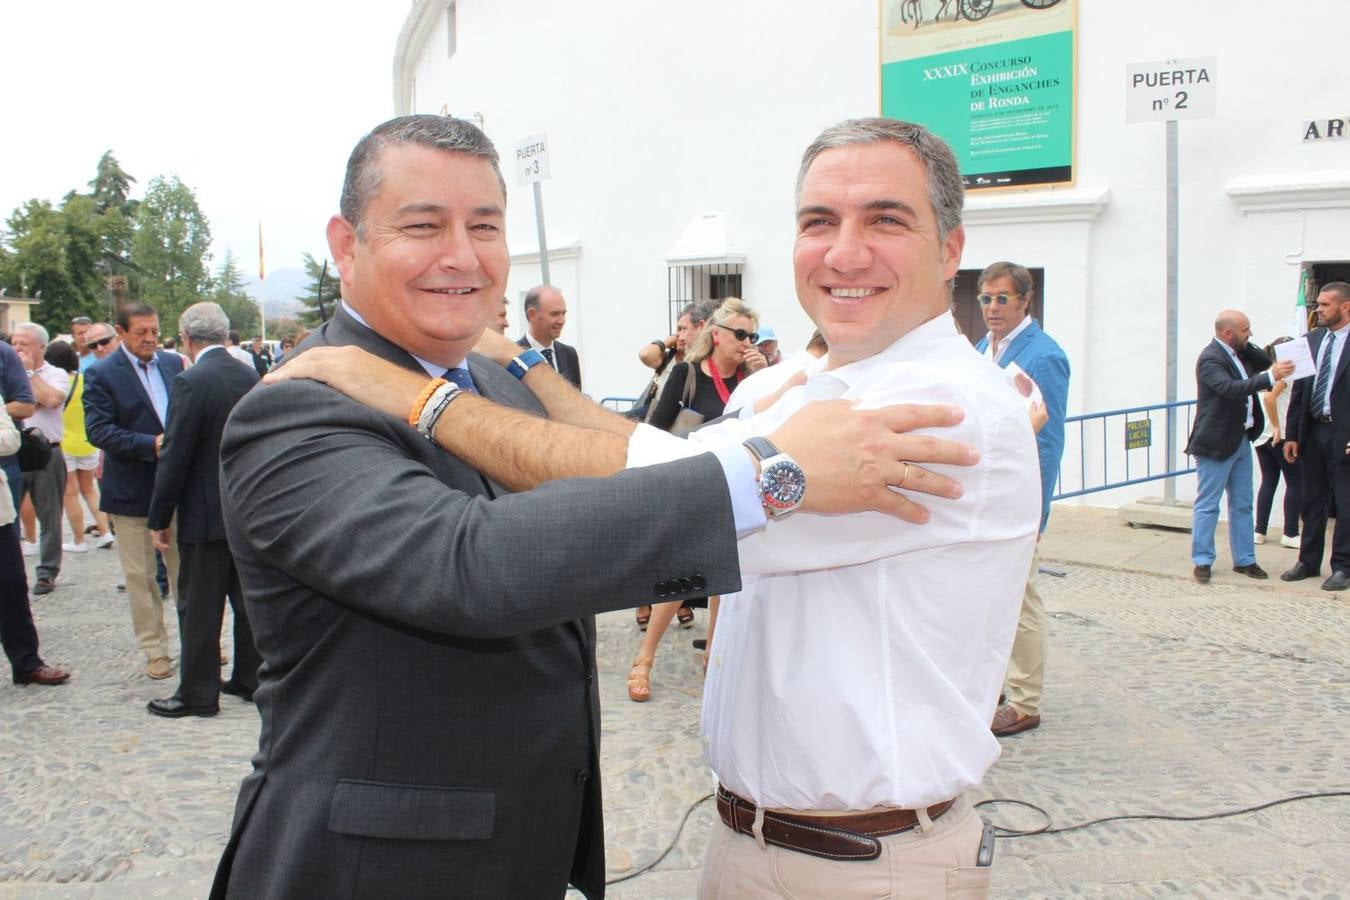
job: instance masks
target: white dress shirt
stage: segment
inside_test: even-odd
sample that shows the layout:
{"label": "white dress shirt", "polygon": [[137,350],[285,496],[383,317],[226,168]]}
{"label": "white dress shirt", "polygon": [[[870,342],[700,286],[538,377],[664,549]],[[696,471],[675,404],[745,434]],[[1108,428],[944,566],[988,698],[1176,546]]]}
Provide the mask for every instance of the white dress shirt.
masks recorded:
{"label": "white dress shirt", "polygon": [[527,330],[525,335],[530,347],[544,355],[542,351],[548,349],[549,353],[544,357],[554,369],[555,371],[559,371],[558,366],[557,352],[555,346],[555,342],[550,342],[547,346],[541,343]]}
{"label": "white dress shirt", "polygon": [[162,426],[167,423],[168,401],[168,389],[167,382],[160,367],[157,353],[147,364],[128,350],[124,343],[120,348],[130,361],[133,369],[150,399]]}
{"label": "white dress shirt", "polygon": [[648,464],[772,430],[810,399],[850,398],[869,408],[900,402],[951,404],[966,411],[962,423],[930,433],[977,447],[982,457],[976,467],[932,467],[964,484],[964,496],[954,500],[914,494],[932,513],[929,523],[917,526],[877,512],[827,517],[796,512],[739,541],[744,590],[723,598],[704,693],[702,728],[706,760],[724,785],[764,807],[801,810],[867,810],[879,806],[915,808],[946,800],[979,783],[1000,752],[989,726],[1005,672],[1039,523],[1041,502],[1037,450],[1026,407],[993,364],[958,334],[948,313],[915,328],[878,355],[826,372],[824,359],[808,366],[808,384],[790,390],[765,413],[696,430],[686,442],[641,425],[630,441],[629,466]]}
{"label": "white dress shirt", "polygon": [[[1224,350],[1240,378],[1244,380],[1249,378],[1245,367],[1236,353],[1230,346],[1216,337],[1213,342]],[[1254,411],[1255,399],[1254,395],[1248,395],[1246,413],[1243,428],[1249,430],[1254,426]],[[1274,387],[1274,378],[1267,369],[1265,373],[1270,387]]]}
{"label": "white dress shirt", "polygon": [[1015,338],[1028,328],[1033,318],[1028,314],[1023,319],[1019,325],[1010,332],[1001,340],[995,338],[990,331],[986,336],[987,346],[991,361],[997,364]]}

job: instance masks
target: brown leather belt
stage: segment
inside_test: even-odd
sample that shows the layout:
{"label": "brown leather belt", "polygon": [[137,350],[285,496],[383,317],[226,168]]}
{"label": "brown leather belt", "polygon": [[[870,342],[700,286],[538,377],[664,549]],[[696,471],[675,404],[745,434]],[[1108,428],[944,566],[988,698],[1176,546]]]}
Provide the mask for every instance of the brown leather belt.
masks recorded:
{"label": "brown leather belt", "polygon": [[[825,859],[848,861],[855,860],[866,861],[878,858],[881,850],[880,837],[909,831],[919,823],[916,811],[907,809],[893,809],[872,813],[863,813],[834,816],[813,816],[764,811],[762,827],[762,835],[765,843]],[[754,836],[755,805],[719,784],[716,797],[719,815],[726,825],[741,834]],[[936,820],[955,804],[953,799],[926,808],[930,819]]]}

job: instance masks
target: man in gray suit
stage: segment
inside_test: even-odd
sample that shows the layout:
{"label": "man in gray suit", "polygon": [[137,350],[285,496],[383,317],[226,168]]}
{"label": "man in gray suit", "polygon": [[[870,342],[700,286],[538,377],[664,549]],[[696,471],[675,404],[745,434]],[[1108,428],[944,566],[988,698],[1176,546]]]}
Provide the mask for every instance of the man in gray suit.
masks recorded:
{"label": "man in gray suit", "polygon": [[[236,407],[221,444],[225,520],[263,663],[255,699],[263,723],[253,772],[245,779],[212,897],[560,898],[570,881],[592,899],[604,894],[593,613],[653,600],[738,590],[737,538],[764,525],[753,460],[741,447],[604,478],[554,478],[621,469],[632,424],[595,409],[594,422],[551,423],[516,373],[469,352],[500,305],[510,261],[504,238],[505,191],[491,143],[471,124],[436,116],[409,116],[383,124],[360,142],[349,160],[340,213],[327,227],[345,298],[337,314],[293,355],[324,345],[362,348],[419,376],[442,376],[463,388],[441,419],[468,437],[459,458],[439,449],[396,415],[363,406],[314,381],[293,380],[254,389]],[[968,447],[895,432],[952,421],[947,408],[856,411],[843,401],[809,406],[770,437],[799,464],[810,486],[802,507],[824,513],[878,508],[919,522],[923,510],[886,488],[915,467],[901,461],[970,462]],[[919,468],[908,486],[954,496],[955,483]]]}

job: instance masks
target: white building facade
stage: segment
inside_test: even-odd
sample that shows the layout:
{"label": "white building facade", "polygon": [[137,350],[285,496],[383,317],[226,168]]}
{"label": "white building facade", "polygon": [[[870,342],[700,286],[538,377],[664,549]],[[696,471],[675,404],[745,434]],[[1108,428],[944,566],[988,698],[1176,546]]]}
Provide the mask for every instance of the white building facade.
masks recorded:
{"label": "white building facade", "polygon": [[[398,41],[393,66],[396,113],[444,113],[477,120],[499,147],[509,188],[511,332],[522,331],[521,296],[541,278],[532,191],[512,183],[513,146],[530,135],[547,134],[551,177],[542,184],[552,281],[569,300],[565,340],[579,349],[586,391],[595,397],[636,395],[648,376],[636,358],[644,343],[669,333],[673,309],[688,297],[732,293],[743,297],[791,350],[803,345],[813,328],[796,303],[791,267],[794,181],[801,152],[820,129],[846,118],[878,114],[881,11],[876,0],[774,4],[697,1],[660,5],[603,0],[548,5],[529,0],[420,0],[414,3]],[[1195,397],[1194,364],[1222,307],[1246,310],[1260,343],[1294,331],[1300,282],[1350,279],[1350,71],[1320,37],[1350,33],[1350,5],[1340,0],[1306,0],[1293,12],[1264,3],[1079,0],[1077,23],[1074,185],[968,193],[963,272],[1006,258],[1043,276],[1043,326],[1063,345],[1072,363],[1069,415],[1159,403],[1165,398],[1165,124],[1126,124],[1126,65],[1175,58],[1215,57],[1216,116],[1179,123],[1179,398]],[[1082,448],[1070,434],[1064,480],[1091,480],[1105,450],[1117,467],[1126,456],[1113,437],[1087,437]],[[1113,503],[1159,489],[1144,485],[1097,497]],[[930,17],[942,0],[919,0]],[[1146,468],[1136,449],[1132,477]]]}

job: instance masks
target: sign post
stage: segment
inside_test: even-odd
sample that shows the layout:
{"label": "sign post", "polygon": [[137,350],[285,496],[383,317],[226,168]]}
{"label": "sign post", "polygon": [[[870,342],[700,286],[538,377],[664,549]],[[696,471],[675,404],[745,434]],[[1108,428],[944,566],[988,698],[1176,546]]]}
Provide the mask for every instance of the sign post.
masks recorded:
{"label": "sign post", "polygon": [[550,170],[546,134],[539,134],[527,138],[517,143],[515,149],[516,166],[519,185],[532,184],[535,208],[542,283],[550,286],[549,257],[546,240],[541,181],[550,177]]}
{"label": "sign post", "polygon": [[[1126,122],[1165,121],[1166,173],[1166,312],[1165,385],[1167,408],[1166,460],[1169,471],[1174,464],[1178,445],[1176,404],[1178,391],[1178,252],[1179,242],[1178,119],[1213,118],[1216,106],[1216,57],[1129,64],[1126,73]],[[1164,506],[1174,506],[1176,501],[1175,478],[1164,479]]]}

